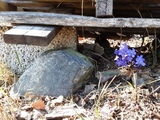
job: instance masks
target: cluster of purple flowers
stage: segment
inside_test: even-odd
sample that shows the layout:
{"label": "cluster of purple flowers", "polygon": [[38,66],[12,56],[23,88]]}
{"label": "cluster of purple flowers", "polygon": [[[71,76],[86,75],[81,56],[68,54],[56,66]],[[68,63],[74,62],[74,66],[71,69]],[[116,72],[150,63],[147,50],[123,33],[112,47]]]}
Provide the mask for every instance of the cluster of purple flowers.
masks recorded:
{"label": "cluster of purple flowers", "polygon": [[145,65],[145,60],[142,55],[136,55],[136,53],[135,49],[132,49],[128,48],[127,44],[126,43],[122,43],[117,51],[116,49],[114,53],[116,56],[116,58],[115,58],[117,66],[120,67],[126,66],[130,65],[136,67],[145,66],[146,64]]}

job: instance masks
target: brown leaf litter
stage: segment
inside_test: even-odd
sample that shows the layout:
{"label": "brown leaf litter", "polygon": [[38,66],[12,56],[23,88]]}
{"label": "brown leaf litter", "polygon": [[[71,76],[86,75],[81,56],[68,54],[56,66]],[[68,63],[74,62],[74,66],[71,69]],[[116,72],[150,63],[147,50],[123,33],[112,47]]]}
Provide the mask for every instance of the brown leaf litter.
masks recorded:
{"label": "brown leaf litter", "polygon": [[[135,88],[129,83],[130,81],[126,82],[125,78],[122,79],[118,77],[114,79],[113,75],[112,77],[104,76],[107,74],[101,74],[106,78],[111,80],[105,80],[104,84],[98,84],[90,83],[86,85],[82,91],[74,94],[71,97],[65,98],[62,96],[57,97],[49,96],[36,96],[30,93],[26,93],[26,95],[22,98],[18,97],[14,100],[9,94],[9,87],[4,86],[0,88],[0,118],[4,120],[51,120],[49,119],[56,120],[120,120],[118,119],[125,120],[139,120],[143,119],[154,120],[159,120],[160,118],[160,79],[159,81],[160,74],[159,70],[160,66],[155,66],[157,67],[153,69],[149,68],[139,71],[138,76],[139,78],[143,78],[144,84],[139,86]],[[111,62],[109,65],[105,63],[106,71],[111,69],[113,63],[109,60],[104,62]],[[14,78],[13,74],[10,78]],[[104,60],[103,58],[100,60]]]}

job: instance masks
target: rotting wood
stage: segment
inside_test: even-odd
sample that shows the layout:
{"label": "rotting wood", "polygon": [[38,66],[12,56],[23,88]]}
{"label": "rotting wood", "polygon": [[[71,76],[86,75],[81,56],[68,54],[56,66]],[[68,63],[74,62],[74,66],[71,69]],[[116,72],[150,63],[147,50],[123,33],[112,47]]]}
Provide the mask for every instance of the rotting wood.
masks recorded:
{"label": "rotting wood", "polygon": [[4,33],[4,40],[6,43],[15,44],[22,44],[33,45],[44,46],[48,45],[51,41],[56,35],[59,32],[60,28],[61,27],[45,26],[37,26],[23,25],[19,25],[21,26],[17,26]]}
{"label": "rotting wood", "polygon": [[55,13],[31,12],[0,12],[0,25],[6,23],[31,24],[53,25],[64,26],[87,27],[93,27],[114,28],[118,27],[119,28],[160,28],[160,19],[151,18],[153,19],[147,18],[101,18],[89,17],[77,15],[56,14]]}
{"label": "rotting wood", "polygon": [[113,0],[96,0],[96,17],[101,17],[112,16],[113,14]]}

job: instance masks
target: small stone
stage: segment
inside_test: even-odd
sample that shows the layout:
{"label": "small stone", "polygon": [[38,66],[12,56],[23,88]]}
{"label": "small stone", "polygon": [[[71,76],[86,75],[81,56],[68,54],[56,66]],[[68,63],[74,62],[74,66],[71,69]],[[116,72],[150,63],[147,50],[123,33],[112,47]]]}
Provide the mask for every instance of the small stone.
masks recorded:
{"label": "small stone", "polygon": [[120,70],[116,69],[112,69],[114,70],[110,70],[99,72],[96,73],[96,77],[98,78],[101,83],[104,83],[111,78],[115,76],[121,75],[119,74],[121,73]]}

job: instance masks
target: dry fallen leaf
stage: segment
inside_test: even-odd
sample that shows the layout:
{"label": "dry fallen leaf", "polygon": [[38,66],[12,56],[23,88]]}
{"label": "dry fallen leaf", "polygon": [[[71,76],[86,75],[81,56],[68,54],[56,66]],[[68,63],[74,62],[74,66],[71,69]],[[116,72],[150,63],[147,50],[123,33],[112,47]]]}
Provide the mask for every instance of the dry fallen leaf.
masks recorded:
{"label": "dry fallen leaf", "polygon": [[33,104],[32,102],[32,107],[35,109],[40,110],[44,110],[45,109],[45,105],[43,101],[42,100],[39,100],[35,101]]}

